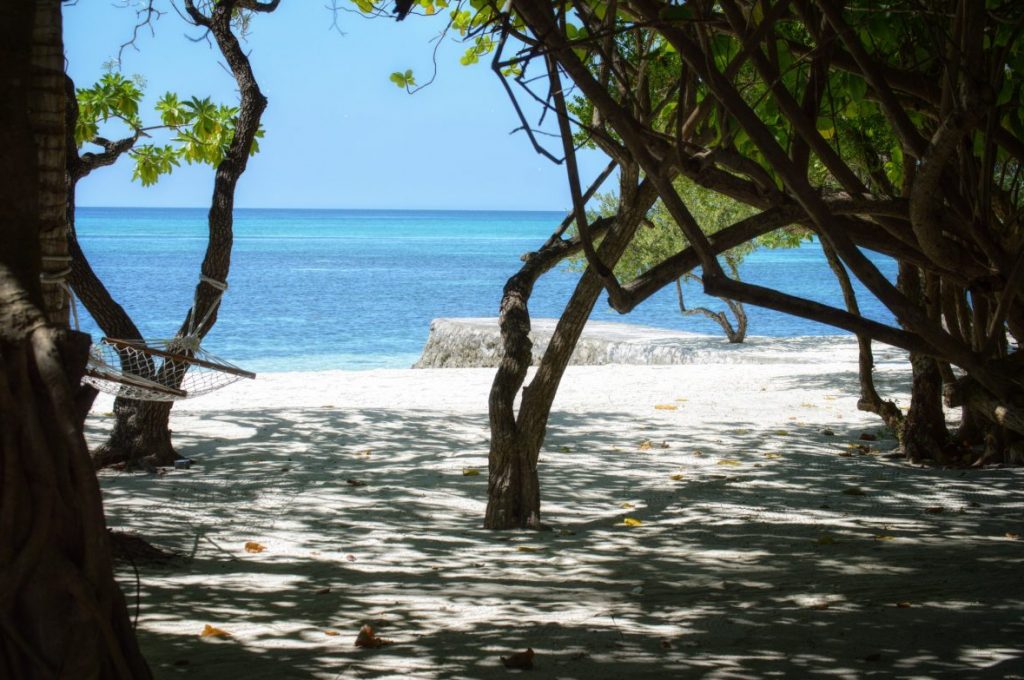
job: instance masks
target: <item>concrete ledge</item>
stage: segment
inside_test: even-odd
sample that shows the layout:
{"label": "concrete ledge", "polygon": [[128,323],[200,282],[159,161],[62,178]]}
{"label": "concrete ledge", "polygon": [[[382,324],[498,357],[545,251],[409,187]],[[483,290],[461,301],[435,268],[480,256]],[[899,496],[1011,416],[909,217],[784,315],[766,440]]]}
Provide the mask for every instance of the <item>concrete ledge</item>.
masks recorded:
{"label": "concrete ledge", "polygon": [[[837,353],[849,353],[848,358],[856,359],[857,345],[854,336],[812,336],[785,338],[750,336],[742,344],[731,344],[722,336],[700,335],[673,330],[619,323],[591,321],[587,324],[570,362],[574,365],[628,364],[649,365],[736,363],[825,363],[837,361]],[[420,358],[413,368],[496,367],[499,361],[500,335],[496,318],[439,318],[432,321],[428,339]],[[556,324],[557,319],[532,319],[533,364],[537,364],[547,347]],[[905,352],[875,343],[875,363],[905,360]]]}

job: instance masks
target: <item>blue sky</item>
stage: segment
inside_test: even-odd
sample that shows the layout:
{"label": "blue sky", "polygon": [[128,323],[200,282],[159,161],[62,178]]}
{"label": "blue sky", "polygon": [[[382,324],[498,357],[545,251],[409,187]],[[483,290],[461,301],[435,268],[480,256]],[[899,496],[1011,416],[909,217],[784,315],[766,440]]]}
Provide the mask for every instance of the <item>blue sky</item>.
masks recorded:
{"label": "blue sky", "polygon": [[[331,29],[332,15],[322,0],[285,0],[274,14],[256,16],[246,44],[260,86],[270,103],[263,119],[266,136],[239,185],[236,204],[240,207],[425,209],[494,209],[565,210],[570,204],[564,168],[536,154],[523,132],[509,134],[519,123],[501,85],[485,63],[467,67],[458,64],[464,46],[447,41],[438,52],[438,76],[432,85],[411,96],[388,80],[390,72],[412,68],[421,82],[429,77],[433,38],[443,27],[441,18],[411,17],[405,21],[369,20],[345,11],[337,17],[344,36]],[[236,88],[215,47],[188,39],[200,35],[165,2],[166,14],[155,23],[155,35],[144,29],[137,41],[138,49],[124,50],[122,72],[143,75],[147,81],[145,112],[164,91],[211,97],[226,104],[238,101]],[[212,169],[184,166],[148,189],[132,181],[127,158],[117,166],[98,170],[79,184],[77,199],[80,206],[204,206],[212,189]],[[103,72],[103,65],[132,34],[136,12],[102,0],[92,0],[64,7],[65,45],[69,72],[79,87],[93,83]],[[593,151],[580,157],[584,185],[604,167],[605,159]],[[556,139],[547,140],[552,150],[559,147]]]}

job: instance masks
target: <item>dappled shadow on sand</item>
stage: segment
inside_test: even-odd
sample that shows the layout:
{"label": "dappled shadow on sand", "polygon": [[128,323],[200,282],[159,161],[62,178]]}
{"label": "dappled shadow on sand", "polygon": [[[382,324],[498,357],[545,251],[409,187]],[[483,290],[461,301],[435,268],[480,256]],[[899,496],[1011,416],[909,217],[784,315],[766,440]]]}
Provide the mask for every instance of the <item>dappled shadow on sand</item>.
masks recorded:
{"label": "dappled shadow on sand", "polygon": [[[684,406],[639,414],[600,412],[554,415],[540,466],[548,532],[488,532],[480,528],[486,493],[487,416],[419,411],[319,409],[203,413],[201,433],[176,437],[181,453],[196,460],[192,469],[159,475],[103,474],[109,522],[189,557],[169,569],[142,568],[139,636],[158,677],[236,678],[506,677],[499,656],[531,647],[538,652],[532,678],[1023,677],[1024,545],[1011,535],[1021,533],[1024,503],[1019,469],[949,470],[912,468],[884,456],[892,441],[861,442],[863,427],[845,428],[821,414],[772,429],[728,417],[691,421]],[[395,644],[370,651],[352,645],[363,623],[372,623]],[[228,640],[198,637],[206,623],[232,633]],[[134,575],[121,574],[130,603],[134,602]],[[246,553],[247,540],[264,545],[261,553]]]}

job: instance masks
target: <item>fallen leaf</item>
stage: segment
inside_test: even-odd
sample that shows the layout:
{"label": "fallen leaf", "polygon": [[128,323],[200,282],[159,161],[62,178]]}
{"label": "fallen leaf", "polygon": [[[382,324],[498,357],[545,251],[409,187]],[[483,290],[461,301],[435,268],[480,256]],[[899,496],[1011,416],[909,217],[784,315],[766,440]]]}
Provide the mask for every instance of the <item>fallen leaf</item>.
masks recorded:
{"label": "fallen leaf", "polygon": [[682,474],[674,474],[669,477],[674,481],[680,481],[684,479],[684,475]]}
{"label": "fallen leaf", "polygon": [[768,452],[770,453],[764,453],[764,457],[768,459],[777,459],[782,457],[781,454]]}
{"label": "fallen leaf", "polygon": [[541,552],[542,548],[525,545],[521,545],[517,547],[517,551],[525,553],[536,553]]}
{"label": "fallen leaf", "polygon": [[932,514],[940,514],[944,512],[944,508],[940,506],[931,507],[925,508],[925,512]]}
{"label": "fallen leaf", "polygon": [[475,468],[463,468],[462,472],[463,476],[477,476],[481,474],[480,470]]}
{"label": "fallen leaf", "polygon": [[636,507],[634,503],[628,502],[624,502],[620,504],[620,507],[624,509],[632,509]]}
{"label": "fallen leaf", "polygon": [[734,459],[722,459],[717,461],[717,465],[726,466],[738,466],[742,464],[739,461]]}
{"label": "fallen leaf", "polygon": [[377,636],[374,629],[371,625],[367,624],[361,627],[358,634],[354,646],[368,648],[379,648],[386,645],[393,644],[393,641],[384,639]]}
{"label": "fallen leaf", "polygon": [[823,602],[811,605],[810,604],[810,609],[817,610],[825,610],[829,609],[830,605],[828,602]]}
{"label": "fallen leaf", "polygon": [[1012,540],[1018,540],[1021,536],[1017,533],[1013,532],[1005,532],[1005,537]]}
{"label": "fallen leaf", "polygon": [[244,546],[245,551],[249,553],[260,553],[266,550],[265,546],[257,542],[251,541],[247,541]]}
{"label": "fallen leaf", "polygon": [[354,562],[358,559],[352,554],[346,554],[345,559],[350,562]]}
{"label": "fallen leaf", "polygon": [[324,630],[323,633],[328,636],[338,636],[340,632],[333,630]]}
{"label": "fallen leaf", "polygon": [[874,538],[879,541],[891,541],[895,540],[895,537],[890,535],[875,535]]}
{"label": "fallen leaf", "polygon": [[681,397],[675,399],[676,402],[680,402],[680,403],[689,401],[688,400],[688,398]]}
{"label": "fallen leaf", "polygon": [[662,649],[670,649],[672,646],[671,641],[665,638],[662,638],[659,643]]}
{"label": "fallen leaf", "polygon": [[677,410],[678,406],[674,404],[658,404],[653,407],[657,410]]}
{"label": "fallen leaf", "polygon": [[514,669],[529,670],[533,668],[533,659],[535,654],[531,647],[524,651],[513,654],[508,657],[500,657],[504,666],[509,669]]}
{"label": "fallen leaf", "polygon": [[912,606],[910,602],[906,601],[899,601],[901,602],[897,602],[896,606],[899,608],[909,608]]}
{"label": "fallen leaf", "polygon": [[859,439],[865,441],[877,441],[877,436],[873,434],[864,432],[860,434]]}
{"label": "fallen leaf", "polygon": [[777,430],[776,429],[775,434],[779,436],[787,436],[791,433],[790,432],[786,430]]}
{"label": "fallen leaf", "polygon": [[566,453],[570,453],[572,452],[572,448],[568,446],[562,446],[559,448],[560,452]]}
{"label": "fallen leaf", "polygon": [[633,527],[642,525],[642,521],[636,518],[631,517],[627,517],[623,519],[623,523],[627,526]]}
{"label": "fallen leaf", "polygon": [[364,457],[368,457],[372,454],[372,449],[366,449],[355,452],[355,455]]}
{"label": "fallen leaf", "polygon": [[653,449],[653,442],[649,439],[644,439],[640,444],[638,448],[642,451],[647,451]]}
{"label": "fallen leaf", "polygon": [[214,637],[223,639],[231,637],[231,633],[216,627],[206,624],[203,630],[200,634],[200,637]]}

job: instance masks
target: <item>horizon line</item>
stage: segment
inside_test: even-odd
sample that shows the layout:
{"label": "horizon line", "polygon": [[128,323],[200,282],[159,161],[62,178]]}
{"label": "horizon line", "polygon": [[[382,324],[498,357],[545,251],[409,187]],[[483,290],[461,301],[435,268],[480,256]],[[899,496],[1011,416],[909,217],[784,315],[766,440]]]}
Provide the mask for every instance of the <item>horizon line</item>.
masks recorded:
{"label": "horizon line", "polygon": [[[248,210],[297,210],[320,211],[370,211],[411,212],[520,212],[555,213],[567,214],[569,211],[565,209],[544,209],[534,208],[526,209],[504,208],[382,208],[378,207],[370,208],[338,207],[271,207],[235,206],[235,209]],[[209,205],[197,206],[149,206],[129,205],[125,206],[111,205],[76,205],[76,209],[80,208],[93,209],[146,209],[169,210],[198,210],[209,209]]]}

